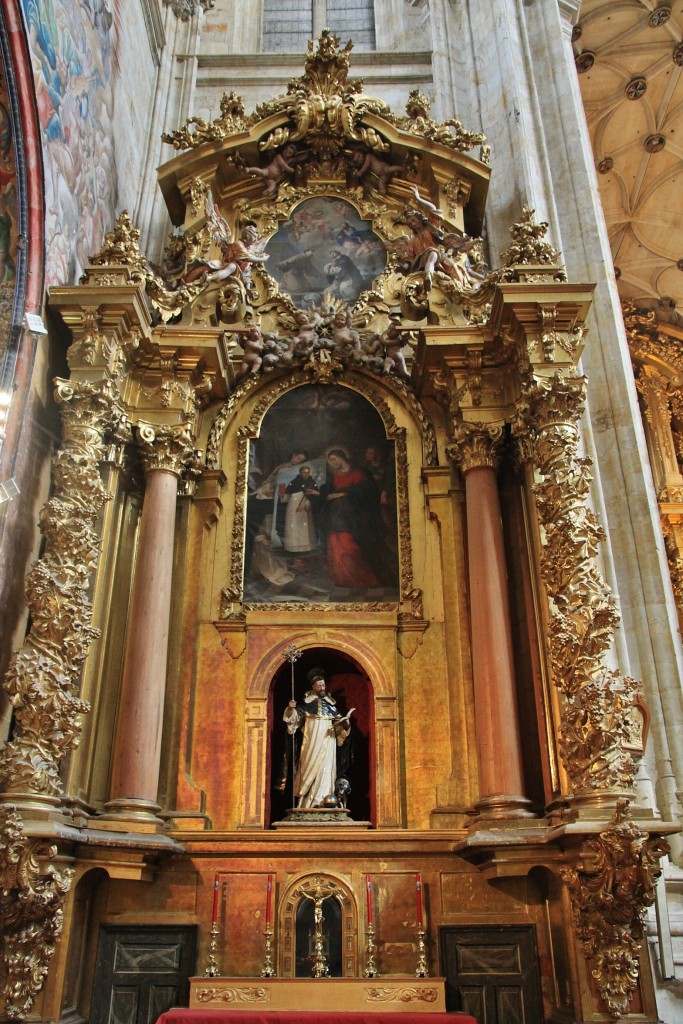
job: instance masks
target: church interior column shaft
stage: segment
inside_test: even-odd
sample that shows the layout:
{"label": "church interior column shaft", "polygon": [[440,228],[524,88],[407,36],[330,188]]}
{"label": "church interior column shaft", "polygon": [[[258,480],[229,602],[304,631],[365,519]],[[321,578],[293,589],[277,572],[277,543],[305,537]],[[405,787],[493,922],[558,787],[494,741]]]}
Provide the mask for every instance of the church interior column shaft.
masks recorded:
{"label": "church interior column shaft", "polygon": [[517,802],[524,792],[518,718],[516,704],[512,644],[502,523],[495,470],[490,466],[478,464],[465,472],[467,522],[468,560],[471,612],[472,652],[475,699],[476,738],[479,768],[480,802],[503,795],[506,808],[511,797]]}

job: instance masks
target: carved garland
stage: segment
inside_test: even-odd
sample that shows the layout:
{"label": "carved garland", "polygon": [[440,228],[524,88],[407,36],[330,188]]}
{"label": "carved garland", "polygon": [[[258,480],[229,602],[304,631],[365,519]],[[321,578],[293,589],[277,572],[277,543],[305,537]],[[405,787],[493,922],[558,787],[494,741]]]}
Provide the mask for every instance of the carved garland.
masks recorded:
{"label": "carved garland", "polygon": [[61,404],[64,435],[63,443],[53,460],[54,495],[48,500],[40,516],[47,550],[28,575],[26,589],[32,621],[31,628],[22,648],[14,655],[4,683],[15,711],[14,736],[0,754],[0,791],[57,795],[63,791],[58,769],[62,760],[79,742],[82,716],[90,706],[78,696],[77,686],[82,665],[92,641],[100,635],[91,625],[90,579],[99,561],[99,539],[94,527],[101,506],[112,497],[103,486],[98,465],[105,452],[104,434],[121,419],[112,384],[73,383],[58,379],[55,399]]}
{"label": "carved garland", "polygon": [[543,539],[539,568],[549,597],[551,610],[548,639],[552,675],[564,699],[559,741],[563,760],[574,794],[589,794],[599,790],[630,790],[636,771],[631,755],[624,747],[629,735],[628,711],[638,690],[637,681],[607,670],[604,660],[619,619],[615,601],[596,565],[598,545],[605,535],[595,515],[585,505],[590,483],[590,460],[578,456],[579,434],[577,424],[584,406],[585,380],[576,376],[565,378],[559,371],[552,380],[528,379],[518,406],[519,418],[515,428],[523,447],[531,451],[538,478],[534,490]]}

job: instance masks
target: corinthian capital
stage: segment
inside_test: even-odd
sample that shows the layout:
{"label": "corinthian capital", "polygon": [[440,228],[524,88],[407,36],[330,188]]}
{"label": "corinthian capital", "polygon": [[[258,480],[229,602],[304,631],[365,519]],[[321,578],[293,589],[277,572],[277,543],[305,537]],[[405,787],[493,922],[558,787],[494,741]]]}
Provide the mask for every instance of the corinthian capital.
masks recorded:
{"label": "corinthian capital", "polygon": [[448,457],[457,463],[462,473],[466,474],[470,469],[486,467],[494,469],[503,435],[503,424],[496,424],[474,423],[459,421],[454,427],[453,436],[446,449]]}
{"label": "corinthian capital", "polygon": [[191,432],[187,423],[170,426],[156,426],[148,423],[140,422],[138,426],[138,438],[146,474],[155,470],[163,470],[174,474],[179,477],[196,462],[197,456]]}

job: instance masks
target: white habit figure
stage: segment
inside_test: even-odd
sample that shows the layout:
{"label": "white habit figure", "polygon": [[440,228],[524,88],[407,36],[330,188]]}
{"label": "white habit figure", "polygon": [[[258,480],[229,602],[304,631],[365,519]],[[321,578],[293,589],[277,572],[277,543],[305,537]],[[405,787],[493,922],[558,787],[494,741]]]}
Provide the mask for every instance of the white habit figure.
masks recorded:
{"label": "white habit figure", "polygon": [[326,691],[325,680],[321,669],[312,669],[307,678],[311,688],[300,702],[290,701],[283,717],[287,725],[289,733],[293,735],[299,727],[303,727],[303,739],[294,780],[295,806],[302,808],[310,808],[320,806],[325,798],[335,792],[336,772],[336,748],[344,743],[350,732],[350,718],[353,708],[343,717],[338,713],[334,699]]}

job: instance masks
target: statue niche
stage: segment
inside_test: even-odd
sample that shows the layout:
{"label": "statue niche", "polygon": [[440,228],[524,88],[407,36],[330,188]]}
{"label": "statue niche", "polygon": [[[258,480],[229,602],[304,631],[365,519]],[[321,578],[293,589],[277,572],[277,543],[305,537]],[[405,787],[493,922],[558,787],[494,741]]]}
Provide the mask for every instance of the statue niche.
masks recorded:
{"label": "statue niche", "polygon": [[[374,784],[374,733],[372,684],[353,659],[336,651],[324,648],[311,648],[302,652],[302,657],[294,666],[294,694],[297,704],[303,702],[311,687],[311,674],[322,673],[325,677],[327,693],[331,696],[341,717],[353,708],[347,730],[345,722],[342,728],[349,733],[340,744],[336,744],[334,735],[330,739],[331,746],[336,748],[336,763],[332,769],[337,786],[335,799],[323,805],[333,809],[346,803],[348,814],[339,814],[348,825],[350,817],[356,823],[376,823]],[[303,737],[301,728],[290,731],[283,717],[287,714],[292,692],[290,664],[286,661],[276,675],[271,688],[269,707],[269,723],[271,739],[270,778],[270,808],[266,810],[269,824],[282,822],[294,805],[313,807],[294,792],[302,783],[301,773],[297,777],[296,766],[301,765]],[[304,777],[304,792],[311,795]]]}

